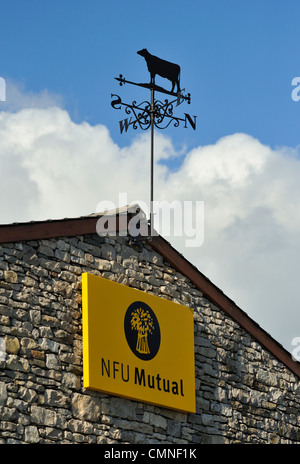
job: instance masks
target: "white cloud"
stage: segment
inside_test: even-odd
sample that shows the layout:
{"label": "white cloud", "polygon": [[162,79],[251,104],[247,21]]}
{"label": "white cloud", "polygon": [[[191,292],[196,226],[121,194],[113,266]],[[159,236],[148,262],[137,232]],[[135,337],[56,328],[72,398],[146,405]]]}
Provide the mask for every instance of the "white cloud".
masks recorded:
{"label": "white cloud", "polygon": [[[205,244],[199,248],[184,248],[184,237],[166,238],[256,321],[288,349],[292,349],[291,344],[293,337],[299,336],[298,269],[300,218],[299,210],[300,174],[299,147],[274,150],[246,134],[235,134],[227,136],[210,146],[198,147],[186,154],[184,162],[177,172],[173,172],[157,161],[177,156],[170,140],[159,133],[156,135],[155,200],[205,200]],[[115,144],[104,125],[91,126],[86,122],[75,124],[66,111],[57,106],[59,98],[47,99],[42,95],[34,97],[32,105],[29,97],[19,110],[0,111],[0,153],[1,173],[0,192],[1,198],[0,223],[78,216],[93,213],[100,201],[111,200],[118,206],[119,192],[127,192],[128,202],[149,200],[150,153],[149,134],[138,135],[130,147],[122,148]]]}
{"label": "white cloud", "polygon": [[51,106],[56,106],[63,107],[64,100],[62,96],[49,91],[45,89],[37,93],[27,90],[26,89],[24,84],[20,82],[16,82],[11,79],[5,79],[6,87],[6,101],[3,103],[1,103],[0,109],[7,111],[18,111],[24,108],[45,108]]}
{"label": "white cloud", "polygon": [[298,289],[298,264],[300,253],[300,244],[298,239],[300,230],[300,209],[299,205],[300,187],[298,181],[300,173],[300,161],[296,158],[297,150],[272,150],[246,134],[235,134],[221,139],[213,146],[197,148],[188,154],[180,171],[169,178],[168,191],[176,191],[182,199],[188,196],[205,200],[205,244],[196,252],[192,249],[186,249],[184,254],[204,273],[252,317],[290,350],[291,336],[297,336],[299,316]]}

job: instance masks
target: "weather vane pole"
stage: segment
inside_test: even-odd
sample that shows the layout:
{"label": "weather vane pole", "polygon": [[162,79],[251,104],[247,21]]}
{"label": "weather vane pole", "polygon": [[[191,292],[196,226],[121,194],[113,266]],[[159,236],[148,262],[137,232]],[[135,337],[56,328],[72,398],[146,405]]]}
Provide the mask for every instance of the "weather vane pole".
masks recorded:
{"label": "weather vane pole", "polygon": [[[126,80],[122,75],[115,79],[120,82],[120,87],[126,83],[150,89],[151,95],[150,104],[147,100],[139,104],[134,100],[132,104],[124,103],[120,97],[115,94],[111,94],[111,98],[115,98],[111,102],[111,106],[115,109],[120,109],[123,105],[127,115],[133,114],[130,118],[119,121],[120,129],[121,134],[127,131],[130,125],[135,129],[147,130],[150,126],[151,130],[151,163],[150,186],[150,218],[149,222],[150,228],[150,239],[153,235],[154,214],[153,212],[154,190],[154,127],[161,129],[166,129],[171,123],[177,128],[182,121],[186,129],[188,123],[194,131],[196,128],[196,116],[191,117],[188,113],[184,113],[184,118],[173,115],[174,105],[179,106],[185,101],[190,105],[191,97],[190,93],[183,95],[184,89],[180,90],[180,67],[176,64],[159,58],[149,53],[145,48],[136,53],[145,58],[150,75],[150,83],[138,83]],[[155,84],[155,76],[157,75],[172,81],[172,89],[169,91]],[[155,91],[175,97],[171,102],[166,98],[163,102],[159,100],[155,100]],[[177,89],[175,94],[175,84]]]}

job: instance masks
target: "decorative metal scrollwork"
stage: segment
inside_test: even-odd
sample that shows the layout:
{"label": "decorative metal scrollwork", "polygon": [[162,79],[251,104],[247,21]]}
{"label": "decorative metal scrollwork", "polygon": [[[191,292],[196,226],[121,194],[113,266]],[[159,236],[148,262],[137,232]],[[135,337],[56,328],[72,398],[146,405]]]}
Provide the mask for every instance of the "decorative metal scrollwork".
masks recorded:
{"label": "decorative metal scrollwork", "polygon": [[182,121],[186,128],[188,122],[195,131],[196,125],[196,117],[192,117],[185,113],[185,119],[174,115],[174,105],[179,106],[185,101],[189,104],[191,100],[190,94],[184,95],[183,93],[184,89],[176,94],[169,92],[164,89],[153,84],[141,84],[128,81],[121,75],[116,80],[120,81],[120,86],[124,85],[128,83],[147,88],[151,90],[152,92],[157,91],[169,94],[176,97],[174,100],[170,101],[166,98],[164,101],[153,99],[153,102],[144,101],[138,104],[135,100],[131,104],[127,103],[124,103],[119,95],[112,94],[111,97],[117,97],[111,102],[111,106],[116,109],[121,109],[121,105],[125,107],[125,112],[130,118],[119,121],[121,133],[126,132],[131,125],[134,130],[139,128],[142,130],[148,130],[152,122],[155,127],[159,129],[165,129],[171,125],[178,127]]}

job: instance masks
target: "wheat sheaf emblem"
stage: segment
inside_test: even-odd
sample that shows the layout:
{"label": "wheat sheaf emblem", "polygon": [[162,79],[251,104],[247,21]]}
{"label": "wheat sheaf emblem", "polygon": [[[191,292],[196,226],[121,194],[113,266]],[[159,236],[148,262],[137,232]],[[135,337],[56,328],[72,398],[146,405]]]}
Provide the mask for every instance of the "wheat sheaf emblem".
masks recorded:
{"label": "wheat sheaf emblem", "polygon": [[148,310],[145,310],[141,308],[137,308],[132,312],[131,319],[131,330],[136,330],[138,333],[136,345],[136,351],[143,354],[150,354],[150,351],[148,341],[148,335],[153,333],[154,329],[154,325],[153,320]]}

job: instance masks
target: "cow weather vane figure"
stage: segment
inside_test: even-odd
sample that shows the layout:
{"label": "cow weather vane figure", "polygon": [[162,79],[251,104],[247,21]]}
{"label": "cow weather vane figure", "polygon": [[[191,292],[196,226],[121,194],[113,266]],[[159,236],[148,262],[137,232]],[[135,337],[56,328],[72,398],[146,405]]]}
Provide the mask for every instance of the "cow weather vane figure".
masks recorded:
{"label": "cow weather vane figure", "polygon": [[[119,109],[123,106],[127,115],[132,115],[129,117],[119,121],[120,129],[121,134],[131,126],[135,129],[147,130],[150,126],[151,130],[151,167],[150,190],[150,239],[153,235],[153,181],[154,147],[154,127],[161,129],[165,129],[172,124],[176,128],[183,122],[186,129],[190,125],[194,131],[196,128],[196,116],[191,117],[188,113],[184,113],[184,117],[179,117],[174,115],[174,106],[177,107],[185,101],[190,105],[191,99],[190,93],[184,95],[185,89],[180,90],[180,66],[176,64],[159,58],[149,53],[145,48],[136,53],[145,58],[148,70],[150,73],[150,83],[138,83],[126,80],[121,74],[116,80],[119,81],[120,85],[130,84],[149,89],[151,93],[151,102],[145,101],[139,104],[135,100],[130,104],[124,103],[119,95],[111,94],[111,106],[115,109]],[[158,75],[171,81],[173,86],[169,91],[155,84],[155,76]],[[167,98],[163,101],[155,99],[155,91],[175,97],[170,102]],[[176,94],[174,91],[176,86]]]}

